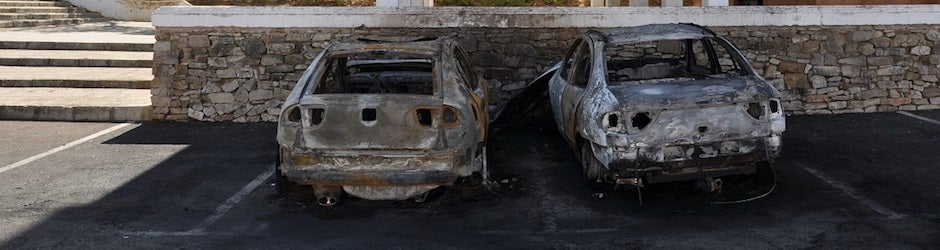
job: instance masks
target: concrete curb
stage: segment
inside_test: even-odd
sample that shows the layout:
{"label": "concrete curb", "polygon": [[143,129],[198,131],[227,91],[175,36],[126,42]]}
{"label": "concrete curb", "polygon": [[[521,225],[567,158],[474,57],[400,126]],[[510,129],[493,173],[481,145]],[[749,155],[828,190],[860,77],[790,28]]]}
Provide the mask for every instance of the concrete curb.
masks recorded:
{"label": "concrete curb", "polygon": [[44,121],[148,121],[152,119],[152,107],[148,106],[132,107],[75,107],[53,106],[0,106],[0,120],[21,120]]}

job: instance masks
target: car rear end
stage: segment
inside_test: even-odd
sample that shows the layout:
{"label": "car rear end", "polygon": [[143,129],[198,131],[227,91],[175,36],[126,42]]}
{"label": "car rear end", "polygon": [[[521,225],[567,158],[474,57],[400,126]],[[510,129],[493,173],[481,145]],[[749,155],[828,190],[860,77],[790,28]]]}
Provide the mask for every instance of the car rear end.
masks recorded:
{"label": "car rear end", "polygon": [[606,146],[595,147],[595,155],[610,168],[612,179],[625,178],[641,179],[646,183],[655,183],[697,179],[708,177],[755,173],[755,163],[769,161],[778,156],[781,148],[781,134],[785,129],[784,113],[780,102],[764,84],[756,80],[707,80],[635,86],[620,86],[611,88],[620,101],[618,107],[599,116],[597,122],[606,135]]}
{"label": "car rear end", "polygon": [[460,115],[456,108],[445,104],[442,93],[437,42],[415,42],[398,46],[387,44],[344,45],[339,49],[325,53],[316,67],[321,68],[310,72],[310,78],[295,102],[284,104],[277,137],[280,145],[280,172],[291,182],[318,187],[342,187],[348,193],[367,199],[405,199],[425,192],[438,186],[452,183],[459,178],[473,173],[472,154],[466,150],[452,147],[448,142],[450,131],[462,129],[456,121]]}

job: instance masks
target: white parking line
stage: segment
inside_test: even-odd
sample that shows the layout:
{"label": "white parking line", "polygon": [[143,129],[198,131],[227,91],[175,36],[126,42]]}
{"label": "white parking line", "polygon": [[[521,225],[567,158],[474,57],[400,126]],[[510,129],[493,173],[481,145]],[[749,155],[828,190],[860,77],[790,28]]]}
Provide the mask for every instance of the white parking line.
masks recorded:
{"label": "white parking line", "polygon": [[544,230],[540,231],[528,230],[490,230],[480,231],[479,234],[490,235],[517,235],[540,234],[583,234],[598,233],[615,232],[620,230],[614,228],[587,228],[583,229],[564,229]]}
{"label": "white parking line", "polygon": [[265,172],[258,176],[240,190],[235,194],[229,198],[222,204],[216,208],[215,213],[211,216],[207,218],[200,224],[195,227],[190,231],[202,232],[208,227],[215,223],[218,219],[225,215],[234,205],[238,203],[255,189],[262,183],[273,175],[275,167],[271,166],[268,171]]}
{"label": "white parking line", "polygon": [[0,168],[0,173],[2,173],[16,168],[27,164],[47,156],[61,151],[91,140],[95,138],[109,133],[127,126],[132,124],[130,123],[123,123],[111,127],[93,134],[68,143],[50,150],[30,157],[14,163],[8,165]]}
{"label": "white parking line", "polygon": [[885,216],[890,219],[900,219],[906,217],[906,215],[895,212],[872,200],[860,194],[849,186],[832,178],[824,173],[808,166],[794,161],[794,164],[798,166],[832,186],[842,191],[855,200],[869,207],[876,212]]}
{"label": "white parking line", "polygon": [[930,123],[934,124],[935,125],[940,125],[940,121],[935,120],[925,117],[917,115],[904,111],[898,111],[897,113],[913,118]]}
{"label": "white parking line", "polygon": [[259,175],[220,205],[215,210],[214,214],[206,218],[202,222],[191,229],[186,231],[127,231],[121,233],[124,235],[149,236],[153,237],[166,236],[193,236],[208,235],[205,230],[226,214],[231,208],[256,189],[257,187],[274,174],[273,166],[270,166],[268,171],[264,172]]}

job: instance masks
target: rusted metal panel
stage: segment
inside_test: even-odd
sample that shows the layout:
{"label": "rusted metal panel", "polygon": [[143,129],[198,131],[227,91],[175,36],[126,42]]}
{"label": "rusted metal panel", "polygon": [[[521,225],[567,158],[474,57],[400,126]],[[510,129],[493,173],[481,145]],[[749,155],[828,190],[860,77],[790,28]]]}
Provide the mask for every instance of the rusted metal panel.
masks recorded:
{"label": "rusted metal panel", "polygon": [[354,38],[330,45],[313,61],[284,104],[278,128],[278,141],[281,146],[279,170],[289,181],[331,191],[318,193],[335,193],[339,185],[348,193],[367,199],[405,199],[437,186],[451,184],[458,178],[485,171],[485,146],[488,106],[486,85],[465,60],[456,42],[449,38],[414,37],[410,38]]}
{"label": "rusted metal panel", "polygon": [[[601,181],[621,183],[618,178],[650,177],[645,181],[670,181],[719,174],[752,172],[755,163],[774,160],[781,148],[780,134],[786,129],[779,92],[757,74],[733,45],[704,27],[686,24],[656,24],[636,27],[589,31],[571,47],[549,84],[549,98],[558,128],[573,148],[582,153],[586,174]],[[597,161],[603,169],[589,170],[591,161]]]}

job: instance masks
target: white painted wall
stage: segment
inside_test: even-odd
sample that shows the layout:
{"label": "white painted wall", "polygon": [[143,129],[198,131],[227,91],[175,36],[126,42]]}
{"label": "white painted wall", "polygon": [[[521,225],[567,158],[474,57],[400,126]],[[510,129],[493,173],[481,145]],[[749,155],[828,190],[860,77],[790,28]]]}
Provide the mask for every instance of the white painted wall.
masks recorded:
{"label": "white painted wall", "polygon": [[661,3],[663,7],[674,7],[683,6],[683,0],[662,0]]}
{"label": "white painted wall", "polygon": [[663,8],[659,7],[604,8],[558,7],[438,7],[430,8],[396,7],[381,8],[367,7],[287,7],[283,6],[245,7],[194,6],[186,7],[163,7],[154,12],[153,25],[157,27],[335,27],[340,28],[363,27],[426,28],[475,27],[505,28],[608,27],[634,26],[653,23],[694,23],[707,26],[758,26],[867,25],[940,24],[940,5],[870,5],[866,6],[751,6]]}
{"label": "white painted wall", "polygon": [[191,5],[184,0],[66,0],[73,5],[84,8],[90,11],[97,12],[104,16],[119,20],[136,21],[150,21],[152,12],[157,9],[163,6],[187,6]]}
{"label": "white painted wall", "polygon": [[729,0],[702,0],[702,6],[729,6]]}

